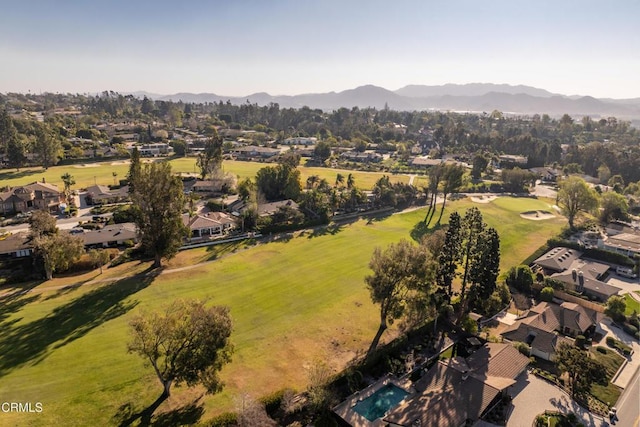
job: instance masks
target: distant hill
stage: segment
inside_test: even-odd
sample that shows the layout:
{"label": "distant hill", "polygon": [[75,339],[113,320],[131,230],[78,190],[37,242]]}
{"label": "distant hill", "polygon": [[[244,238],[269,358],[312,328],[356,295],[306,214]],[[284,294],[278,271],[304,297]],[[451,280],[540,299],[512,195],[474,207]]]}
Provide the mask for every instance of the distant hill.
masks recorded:
{"label": "distant hill", "polygon": [[543,89],[522,85],[518,85],[514,86],[506,84],[478,83],[470,83],[468,84],[449,84],[433,86],[419,85],[409,85],[394,91],[399,95],[416,98],[420,98],[449,95],[452,96],[481,96],[492,92],[496,92],[510,94],[523,94],[540,97],[550,97],[556,95]]}
{"label": "distant hill", "polygon": [[587,115],[594,117],[616,116],[622,119],[640,121],[640,98],[619,100],[611,99],[598,99],[588,96],[566,96],[552,93],[542,89],[521,85],[517,86],[502,84],[473,83],[464,85],[448,84],[437,86],[409,85],[395,91],[372,85],[367,85],[339,92],[315,93],[290,96],[275,96],[262,92],[244,96],[226,96],[209,93],[181,93],[170,95],[158,95],[145,92],[135,92],[135,96],[145,96],[158,100],[167,100],[200,103],[207,102],[255,103],[259,105],[278,104],[283,108],[300,108],[304,106],[326,110],[357,107],[362,108],[371,107],[381,109],[386,106],[395,110],[424,110],[429,109],[480,112],[489,112],[497,110],[507,113],[532,115],[537,113],[558,116],[566,113],[576,117]]}

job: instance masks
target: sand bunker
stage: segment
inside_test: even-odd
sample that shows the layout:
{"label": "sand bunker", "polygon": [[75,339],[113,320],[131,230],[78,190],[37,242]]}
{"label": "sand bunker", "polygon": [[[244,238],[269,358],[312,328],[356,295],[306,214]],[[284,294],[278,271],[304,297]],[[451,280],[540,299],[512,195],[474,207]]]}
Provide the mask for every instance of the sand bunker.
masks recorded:
{"label": "sand bunker", "polygon": [[94,167],[98,167],[101,165],[95,164],[83,164],[79,165],[75,165],[74,168],[79,168]]}
{"label": "sand bunker", "polygon": [[555,218],[555,215],[548,211],[540,210],[538,211],[531,211],[523,212],[519,215],[523,218],[531,220],[543,220]]}
{"label": "sand bunker", "polygon": [[489,203],[497,198],[497,196],[493,195],[488,195],[486,196],[481,196],[475,197],[475,196],[470,198],[472,202],[479,203]]}
{"label": "sand bunker", "polygon": [[126,161],[119,161],[113,162],[110,164],[114,166],[117,165],[126,165],[130,164],[130,161],[128,160],[124,160]]}

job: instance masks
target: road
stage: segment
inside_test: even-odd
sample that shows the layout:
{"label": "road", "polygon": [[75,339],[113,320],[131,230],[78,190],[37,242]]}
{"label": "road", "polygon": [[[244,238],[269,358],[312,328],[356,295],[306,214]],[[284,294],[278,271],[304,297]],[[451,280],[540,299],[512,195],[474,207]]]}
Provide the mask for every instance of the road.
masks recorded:
{"label": "road", "polygon": [[640,370],[637,370],[632,380],[624,391],[619,399],[616,408],[617,406],[618,421],[614,424],[619,427],[638,427],[640,423]]}

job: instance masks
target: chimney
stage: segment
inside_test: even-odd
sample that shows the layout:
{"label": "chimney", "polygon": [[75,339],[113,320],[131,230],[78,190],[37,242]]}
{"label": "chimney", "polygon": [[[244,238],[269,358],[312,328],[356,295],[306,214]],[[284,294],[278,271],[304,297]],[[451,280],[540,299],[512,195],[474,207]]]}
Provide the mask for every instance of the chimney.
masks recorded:
{"label": "chimney", "polygon": [[468,380],[469,374],[467,370],[466,370],[462,372],[463,376],[462,374],[462,379],[464,382],[467,378]]}
{"label": "chimney", "polygon": [[42,178],[42,183],[46,183],[45,177]]}
{"label": "chimney", "polygon": [[576,290],[579,292],[581,292],[583,291],[584,283],[584,278],[583,273],[584,272],[580,271],[578,273],[578,285]]}

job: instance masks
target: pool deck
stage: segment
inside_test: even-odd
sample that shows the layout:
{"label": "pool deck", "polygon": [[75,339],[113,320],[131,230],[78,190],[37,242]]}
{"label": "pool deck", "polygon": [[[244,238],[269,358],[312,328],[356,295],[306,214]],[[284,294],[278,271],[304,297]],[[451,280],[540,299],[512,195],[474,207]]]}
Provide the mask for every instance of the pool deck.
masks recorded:
{"label": "pool deck", "polygon": [[333,412],[339,416],[353,427],[381,427],[385,425],[381,417],[371,422],[356,412],[353,408],[357,403],[369,397],[377,391],[389,383],[393,384],[409,393],[407,397],[401,402],[397,404],[394,408],[400,405],[406,400],[410,398],[415,394],[415,390],[411,387],[411,383],[409,379],[399,379],[389,373],[374,383],[370,385],[366,388],[351,395],[344,401],[333,408]]}

